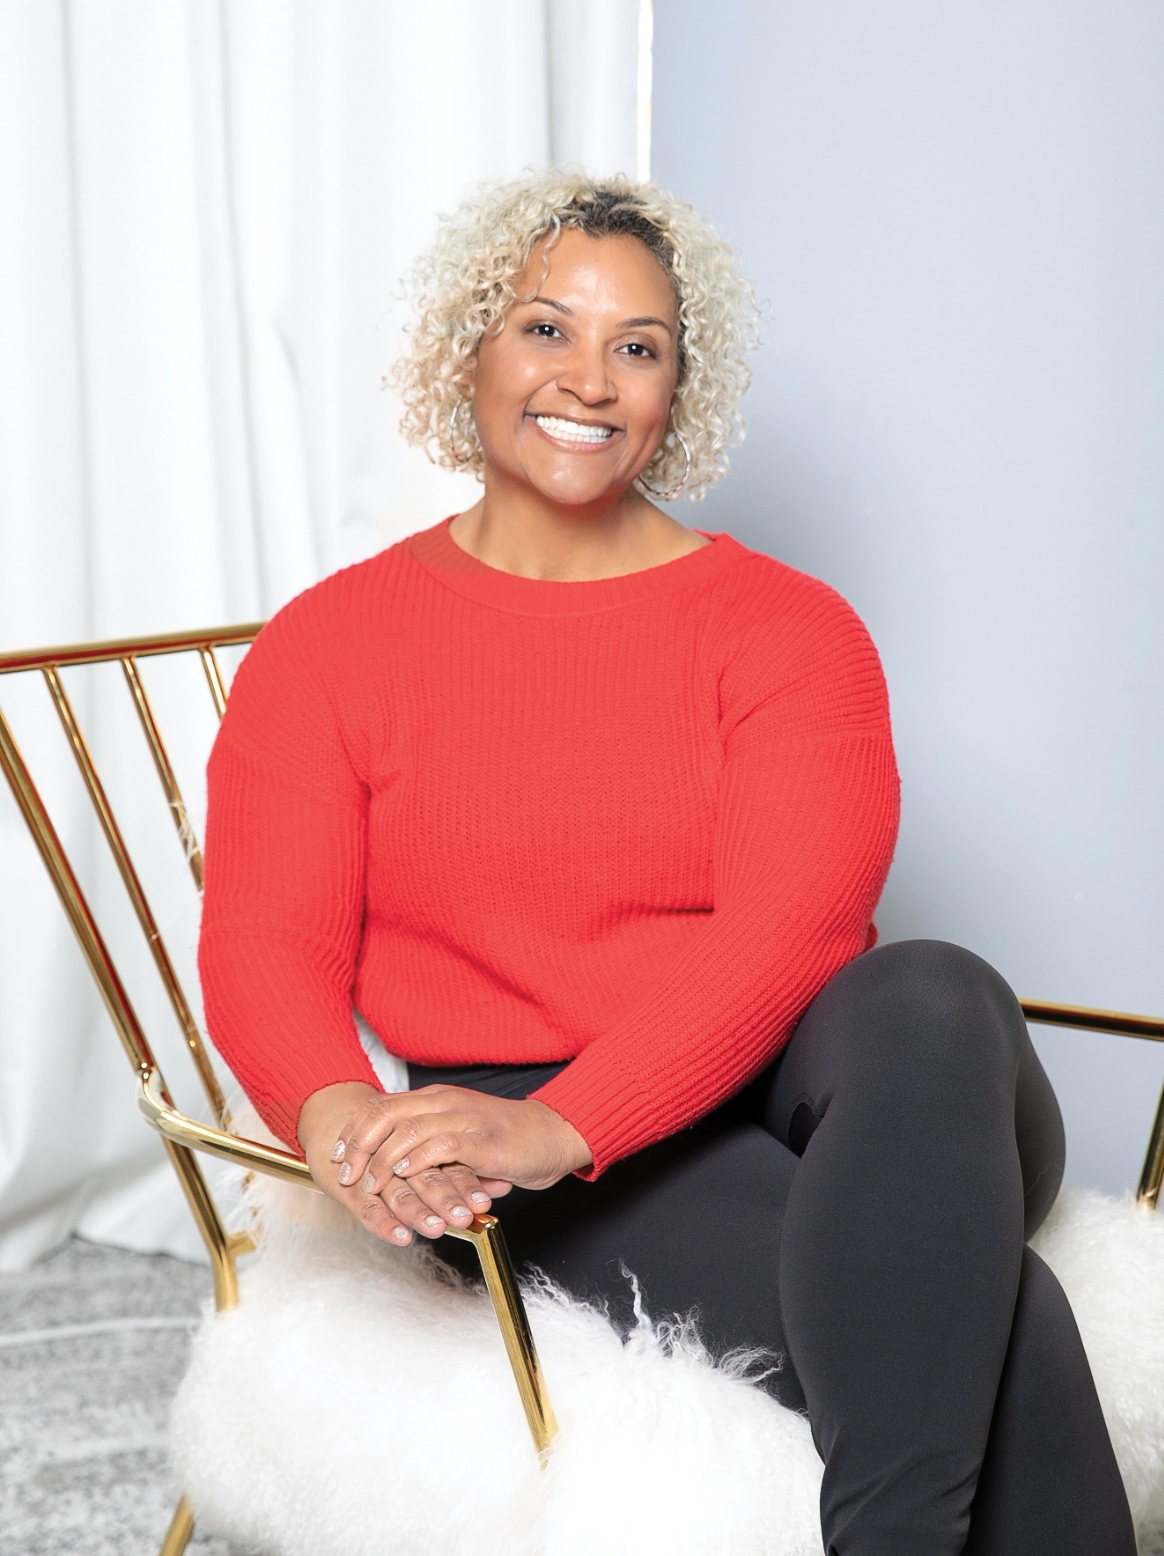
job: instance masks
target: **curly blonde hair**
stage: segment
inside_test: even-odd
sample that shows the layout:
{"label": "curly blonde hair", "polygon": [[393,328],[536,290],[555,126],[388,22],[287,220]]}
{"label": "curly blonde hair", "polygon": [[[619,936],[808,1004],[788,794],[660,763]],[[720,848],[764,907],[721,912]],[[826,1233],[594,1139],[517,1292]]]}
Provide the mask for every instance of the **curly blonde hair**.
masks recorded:
{"label": "curly blonde hair", "polygon": [[515,285],[539,242],[555,242],[565,227],[596,236],[634,235],[651,249],[675,285],[679,318],[679,372],[667,434],[637,483],[650,495],[665,500],[681,482],[694,502],[730,469],[726,450],[741,441],[746,427],[737,407],[751,380],[748,359],[756,344],[757,309],[751,285],[739,272],[732,249],[694,209],[651,184],[635,184],[621,176],[596,179],[576,170],[552,168],[481,188],[451,216],[443,218],[436,242],[418,261],[410,277],[417,308],[409,351],[396,365],[392,379],[405,407],[400,429],[409,443],[424,447],[436,464],[484,476],[484,457],[471,416],[466,414],[479,344],[488,332],[502,329],[508,309],[519,300]]}

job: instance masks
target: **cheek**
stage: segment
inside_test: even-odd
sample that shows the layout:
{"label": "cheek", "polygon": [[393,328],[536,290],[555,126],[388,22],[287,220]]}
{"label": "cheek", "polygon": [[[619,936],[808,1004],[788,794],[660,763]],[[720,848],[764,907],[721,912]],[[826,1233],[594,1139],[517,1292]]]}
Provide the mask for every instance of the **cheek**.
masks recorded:
{"label": "cheek", "polygon": [[545,365],[523,349],[520,340],[507,340],[503,337],[480,352],[476,376],[475,394],[489,412],[498,411],[503,412],[519,404],[531,394],[547,376]]}
{"label": "cheek", "polygon": [[538,381],[531,375],[520,370],[520,364],[510,364],[510,370],[503,374],[479,375],[474,394],[474,418],[482,441],[493,449],[498,456],[517,439],[521,431],[525,405],[538,386]]}
{"label": "cheek", "polygon": [[628,412],[628,423],[638,429],[644,437],[659,435],[666,426],[674,393],[674,385],[668,380],[645,383],[641,381],[629,385],[623,399]]}

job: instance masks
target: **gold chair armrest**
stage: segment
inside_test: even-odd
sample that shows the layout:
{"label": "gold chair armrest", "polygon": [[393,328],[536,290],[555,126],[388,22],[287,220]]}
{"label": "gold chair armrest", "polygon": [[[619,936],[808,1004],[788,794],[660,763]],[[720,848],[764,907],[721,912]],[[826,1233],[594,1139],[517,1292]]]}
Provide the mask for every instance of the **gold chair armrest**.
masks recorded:
{"label": "gold chair armrest", "polygon": [[1071,1027],[1164,1042],[1164,1019],[1138,1014],[1075,1006],[1042,1001],[1019,1000],[1026,1021],[1038,1024]]}
{"label": "gold chair armrest", "polygon": [[319,1193],[306,1162],[289,1152],[240,1137],[182,1114],[164,1096],[161,1076],[155,1068],[139,1072],[138,1107],[151,1126],[173,1143],[213,1155],[239,1166],[280,1178]]}

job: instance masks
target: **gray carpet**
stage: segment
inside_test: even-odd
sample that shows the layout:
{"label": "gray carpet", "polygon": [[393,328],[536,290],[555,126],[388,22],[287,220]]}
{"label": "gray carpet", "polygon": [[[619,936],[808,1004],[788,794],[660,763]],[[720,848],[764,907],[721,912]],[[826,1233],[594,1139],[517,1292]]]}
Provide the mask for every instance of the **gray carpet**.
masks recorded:
{"label": "gray carpet", "polygon": [[[186,1365],[189,1325],[212,1292],[209,1271],[165,1256],[144,1256],[73,1239],[22,1274],[0,1275],[0,1556],[154,1556],[167,1527],[177,1494],[168,1470],[165,1439],[168,1406]],[[199,1556],[231,1556],[225,1543],[196,1534],[188,1549]]]}

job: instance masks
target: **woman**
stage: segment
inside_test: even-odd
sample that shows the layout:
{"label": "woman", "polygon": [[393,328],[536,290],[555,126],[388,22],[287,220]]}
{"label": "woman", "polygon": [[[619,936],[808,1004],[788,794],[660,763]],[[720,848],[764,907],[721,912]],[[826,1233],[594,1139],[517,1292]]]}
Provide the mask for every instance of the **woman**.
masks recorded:
{"label": "woman", "polygon": [[[202,972],[213,1037],[272,1129],[303,1151],[318,1185],[388,1243],[436,1238],[499,1201],[514,1258],[538,1265],[573,1292],[624,1313],[633,1271],[654,1314],[695,1311],[713,1346],[763,1346],[784,1358],[766,1386],[809,1417],[824,1464],[824,1547],[837,1556],[1133,1552],[1129,1512],[1072,1315],[1051,1273],[1023,1244],[1055,1200],[1064,1158],[1060,1116],[1010,989],[976,956],[933,941],[874,948],[872,917],[896,837],[897,785],[881,667],[863,627],[832,590],[730,540],[685,529],[650,500],[702,492],[723,470],[751,342],[751,298],[726,247],[694,213],[653,189],[550,172],[487,192],[447,225],[421,273],[426,293],[402,381],[407,435],[482,476],[483,498],[470,510],[306,591],[264,630],[240,671],[211,765]],[[356,1034],[353,1002],[410,1070],[410,1092],[384,1095]]]}

